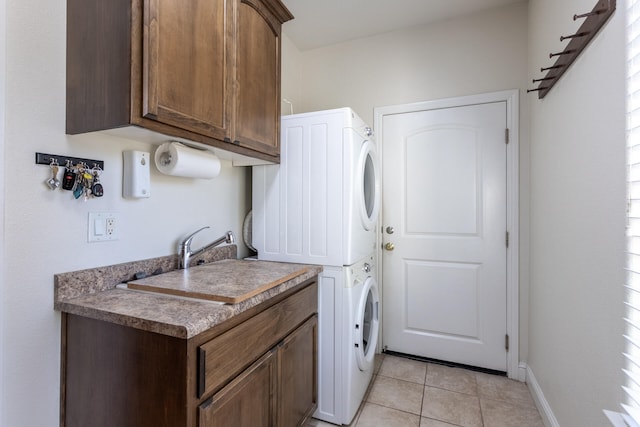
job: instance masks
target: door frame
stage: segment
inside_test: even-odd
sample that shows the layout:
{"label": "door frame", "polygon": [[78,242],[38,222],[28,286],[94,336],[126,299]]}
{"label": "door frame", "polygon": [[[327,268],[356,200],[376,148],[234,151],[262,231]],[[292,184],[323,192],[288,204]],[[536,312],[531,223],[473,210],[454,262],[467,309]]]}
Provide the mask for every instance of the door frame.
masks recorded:
{"label": "door frame", "polygon": [[[507,354],[507,377],[524,382],[525,376],[525,370],[520,368],[519,353],[519,230],[519,89],[508,90],[465,96],[374,108],[374,124],[378,141],[378,158],[381,183],[385,173],[382,163],[384,148],[381,138],[383,134],[383,122],[384,116],[389,115],[436,109],[448,108],[497,102],[506,102],[507,110],[506,124],[509,131],[509,142],[507,146],[507,163],[506,167],[507,189],[507,231],[509,235],[509,245],[507,249],[506,271],[506,330],[509,337],[509,350]],[[381,233],[377,233],[377,252],[379,280],[380,304],[384,304],[384,287],[382,272],[384,267],[382,263]],[[383,210],[381,205],[379,220],[382,226],[383,222],[382,214]],[[380,316],[380,338],[382,335],[383,322]],[[379,339],[379,351],[381,351],[381,339]],[[382,194],[382,203],[384,203],[384,194]]]}

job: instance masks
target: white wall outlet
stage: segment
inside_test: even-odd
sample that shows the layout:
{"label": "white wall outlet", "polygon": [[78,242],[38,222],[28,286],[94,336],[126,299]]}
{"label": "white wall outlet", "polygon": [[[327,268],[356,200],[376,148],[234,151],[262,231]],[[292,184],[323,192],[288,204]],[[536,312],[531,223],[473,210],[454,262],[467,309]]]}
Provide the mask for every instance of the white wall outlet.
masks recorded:
{"label": "white wall outlet", "polygon": [[88,228],[88,242],[113,241],[119,239],[119,228],[118,213],[95,213],[89,213]]}

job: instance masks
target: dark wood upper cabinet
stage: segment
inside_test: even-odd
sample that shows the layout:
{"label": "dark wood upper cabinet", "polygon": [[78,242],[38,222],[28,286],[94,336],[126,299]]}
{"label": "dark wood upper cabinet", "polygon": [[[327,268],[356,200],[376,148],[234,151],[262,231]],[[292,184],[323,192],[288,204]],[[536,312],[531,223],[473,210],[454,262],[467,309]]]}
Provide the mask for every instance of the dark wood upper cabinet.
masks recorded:
{"label": "dark wood upper cabinet", "polygon": [[143,28],[142,61],[141,67],[142,83],[142,117],[221,140],[231,135],[231,116],[233,97],[233,73],[230,65],[234,63],[232,40],[232,33],[226,34],[233,26],[233,0],[196,0],[184,1],[148,0],[148,8],[143,11]]}
{"label": "dark wood upper cabinet", "polygon": [[74,134],[134,125],[162,134],[187,139],[250,157],[275,162],[279,161],[281,25],[293,17],[279,0],[67,0],[67,133]]}
{"label": "dark wood upper cabinet", "polygon": [[287,17],[278,17],[271,13],[261,1],[243,0],[238,4],[239,29],[250,28],[251,32],[240,30],[237,35],[237,61],[236,76],[237,80],[236,115],[236,142],[244,146],[273,155],[279,155],[280,93],[280,36],[281,20]]}

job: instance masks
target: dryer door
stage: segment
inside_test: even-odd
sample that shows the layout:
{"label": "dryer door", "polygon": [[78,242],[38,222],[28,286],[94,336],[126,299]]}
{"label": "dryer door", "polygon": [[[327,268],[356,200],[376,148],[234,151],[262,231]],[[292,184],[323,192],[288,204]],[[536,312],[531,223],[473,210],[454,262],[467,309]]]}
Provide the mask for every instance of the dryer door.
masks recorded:
{"label": "dryer door", "polygon": [[379,327],[379,300],[376,280],[369,276],[364,283],[364,289],[357,307],[356,317],[355,334],[356,341],[355,346],[357,365],[362,372],[372,368],[377,344]]}
{"label": "dryer door", "polygon": [[358,163],[360,172],[359,177],[359,182],[356,182],[356,187],[361,189],[363,195],[359,198],[360,210],[360,215],[363,227],[367,230],[371,230],[375,226],[377,219],[380,203],[380,179],[378,171],[378,161],[374,143],[368,140],[362,145]]}

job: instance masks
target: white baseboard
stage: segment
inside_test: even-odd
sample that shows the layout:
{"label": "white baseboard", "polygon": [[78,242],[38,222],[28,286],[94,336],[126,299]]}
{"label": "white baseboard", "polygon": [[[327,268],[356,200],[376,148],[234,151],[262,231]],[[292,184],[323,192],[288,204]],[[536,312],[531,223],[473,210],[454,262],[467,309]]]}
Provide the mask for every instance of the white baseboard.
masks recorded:
{"label": "white baseboard", "polygon": [[526,363],[521,361],[518,366],[518,369],[517,373],[518,377],[517,380],[521,382],[526,382],[526,379],[527,367]]}
{"label": "white baseboard", "polygon": [[521,363],[519,367],[521,368],[525,368],[526,372],[526,382],[544,423],[546,427],[560,427],[560,425],[555,417],[551,408],[543,393],[541,388],[535,377],[532,370],[525,364]]}

